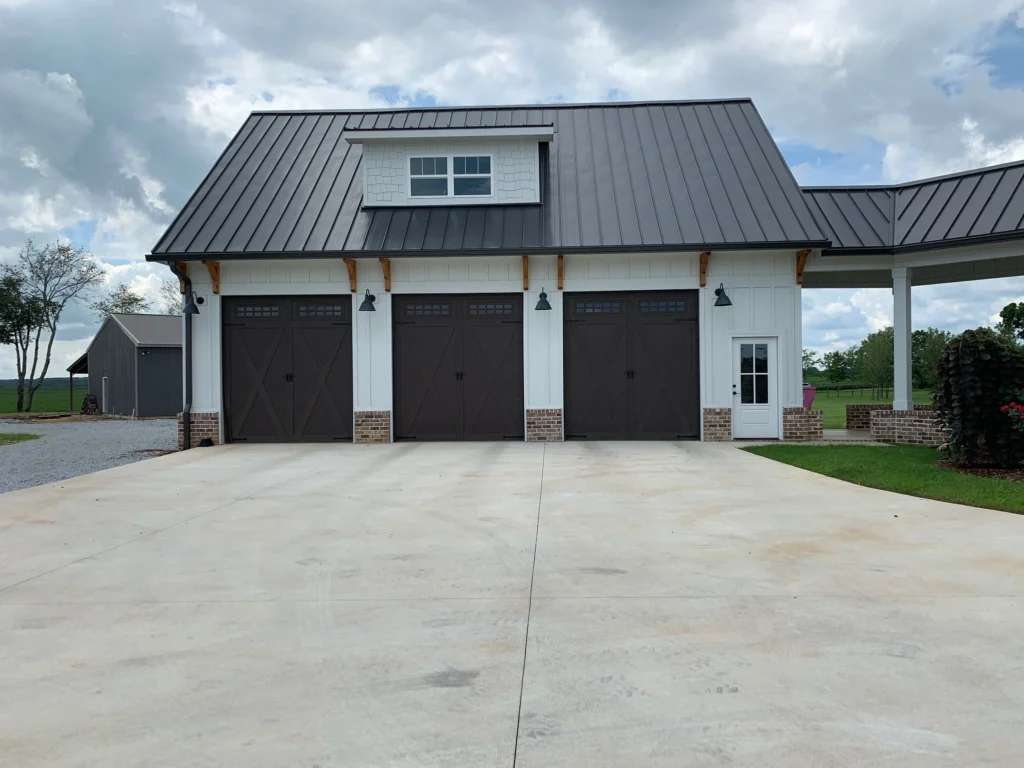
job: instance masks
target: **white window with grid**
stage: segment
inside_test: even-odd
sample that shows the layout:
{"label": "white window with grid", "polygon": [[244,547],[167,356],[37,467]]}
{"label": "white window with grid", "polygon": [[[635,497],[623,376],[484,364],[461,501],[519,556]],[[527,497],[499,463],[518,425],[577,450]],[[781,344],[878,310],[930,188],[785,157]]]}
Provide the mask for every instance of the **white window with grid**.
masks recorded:
{"label": "white window with grid", "polygon": [[492,155],[448,155],[446,156],[413,156],[409,158],[409,198],[424,198],[491,197],[493,193]]}

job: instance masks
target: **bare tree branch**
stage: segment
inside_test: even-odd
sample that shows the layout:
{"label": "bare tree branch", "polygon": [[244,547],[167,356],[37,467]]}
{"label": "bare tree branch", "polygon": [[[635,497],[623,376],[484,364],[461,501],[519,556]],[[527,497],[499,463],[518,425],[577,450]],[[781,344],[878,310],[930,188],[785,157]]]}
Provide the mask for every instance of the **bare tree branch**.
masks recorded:
{"label": "bare tree branch", "polygon": [[[21,250],[15,269],[24,286],[25,294],[41,302],[42,323],[36,330],[33,346],[33,363],[28,377],[26,410],[31,410],[33,397],[45,379],[51,360],[52,349],[60,317],[68,304],[85,297],[88,292],[103,281],[105,273],[103,267],[89,254],[82,249],[60,244],[50,244],[38,249],[30,239]],[[37,376],[42,331],[45,326],[48,336],[42,368]]]}

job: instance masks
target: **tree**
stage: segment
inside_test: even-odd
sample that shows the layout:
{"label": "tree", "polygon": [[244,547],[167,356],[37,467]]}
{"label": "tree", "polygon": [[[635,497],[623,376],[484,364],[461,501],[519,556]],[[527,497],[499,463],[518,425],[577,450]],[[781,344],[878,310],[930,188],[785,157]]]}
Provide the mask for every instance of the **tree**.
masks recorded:
{"label": "tree", "polygon": [[159,295],[162,308],[165,314],[172,315],[181,315],[183,311],[183,297],[179,289],[179,283],[175,280],[163,280],[159,289]]}
{"label": "tree", "polygon": [[[67,305],[82,298],[93,288],[104,281],[104,268],[82,249],[60,244],[49,244],[39,249],[30,239],[21,250],[16,263],[9,268],[9,274],[21,281],[25,297],[39,302],[42,323],[31,333],[32,363],[18,381],[26,387],[25,411],[31,411],[34,395],[45,379],[51,360],[52,348],[60,317]],[[44,330],[48,337],[45,342],[44,358],[40,371],[39,360]]]}
{"label": "tree", "polygon": [[952,338],[952,333],[933,328],[912,331],[912,376],[914,388],[921,389],[934,390],[937,377],[937,365],[947,345]]}
{"label": "tree", "polygon": [[825,369],[825,373],[830,382],[837,383],[848,380],[852,374],[853,370],[853,358],[856,353],[856,348],[844,352],[840,350],[830,352],[825,354],[822,361]]}
{"label": "tree", "polygon": [[16,411],[23,412],[25,389],[24,384],[30,343],[36,330],[44,324],[43,308],[38,300],[25,295],[23,280],[11,267],[5,267],[0,273],[0,345],[14,345],[16,360],[17,386]]}
{"label": "tree", "polygon": [[91,307],[97,314],[101,322],[112,314],[138,314],[145,313],[149,308],[149,303],[142,294],[137,293],[124,283],[120,283],[110,290],[107,296],[92,303]]}
{"label": "tree", "polygon": [[802,356],[802,366],[805,379],[810,374],[817,374],[820,372],[818,367],[821,363],[821,361],[813,350],[807,349],[803,349]]}
{"label": "tree", "polygon": [[880,391],[892,387],[894,376],[894,333],[892,327],[888,327],[868,335],[857,351],[855,367],[859,379],[863,382],[872,386],[876,391],[874,395],[876,399],[881,396]]}
{"label": "tree", "polygon": [[1019,341],[1024,340],[1024,302],[1018,303],[1010,303],[1003,308],[1000,313],[1000,322],[997,326],[998,331],[1004,336]]}

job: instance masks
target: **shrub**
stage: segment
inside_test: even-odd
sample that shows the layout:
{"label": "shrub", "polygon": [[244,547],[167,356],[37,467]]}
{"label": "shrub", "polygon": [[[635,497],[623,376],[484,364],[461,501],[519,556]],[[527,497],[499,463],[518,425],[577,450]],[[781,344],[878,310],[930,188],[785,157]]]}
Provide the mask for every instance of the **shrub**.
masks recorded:
{"label": "shrub", "polygon": [[937,383],[935,397],[939,419],[950,431],[949,451],[954,460],[969,464],[989,461],[1007,467],[1024,464],[1024,431],[1017,430],[1002,408],[1011,402],[1024,386],[1024,350],[988,328],[966,331],[945,347],[937,367]]}
{"label": "shrub", "polygon": [[1024,431],[1024,404],[1020,404],[1012,402],[1007,405],[1002,406],[1001,410],[1010,420],[1015,429],[1019,431]]}

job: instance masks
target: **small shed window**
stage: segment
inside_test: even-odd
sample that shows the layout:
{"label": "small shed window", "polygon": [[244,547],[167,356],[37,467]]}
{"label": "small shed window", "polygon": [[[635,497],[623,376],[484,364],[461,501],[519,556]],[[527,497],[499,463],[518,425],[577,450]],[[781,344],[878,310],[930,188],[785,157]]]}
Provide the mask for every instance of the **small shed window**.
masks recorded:
{"label": "small shed window", "polygon": [[411,157],[410,162],[410,197],[445,197],[449,195],[448,174],[448,157]]}

